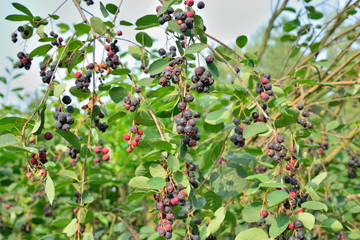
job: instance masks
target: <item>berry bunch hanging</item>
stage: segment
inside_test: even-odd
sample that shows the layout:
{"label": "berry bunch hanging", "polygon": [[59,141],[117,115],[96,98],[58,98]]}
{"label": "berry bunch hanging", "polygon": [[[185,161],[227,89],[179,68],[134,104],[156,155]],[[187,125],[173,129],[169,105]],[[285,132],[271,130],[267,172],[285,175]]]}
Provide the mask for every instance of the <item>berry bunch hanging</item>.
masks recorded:
{"label": "berry bunch hanging", "polygon": [[269,82],[270,81],[271,75],[268,73],[266,73],[261,79],[261,81],[257,82],[256,89],[256,91],[264,101],[268,101],[270,97],[271,96],[273,95],[272,86]]}
{"label": "berry bunch hanging", "polygon": [[133,148],[137,147],[142,139],[144,132],[141,130],[136,126],[132,126],[131,128],[130,126],[130,134],[126,133],[123,135],[123,139],[127,141],[128,141],[128,147],[126,151],[129,153],[132,152]]}
{"label": "berry bunch hanging", "polygon": [[18,68],[26,68],[24,69],[29,70],[31,66],[32,62],[32,58],[30,58],[29,54],[25,54],[24,52],[19,52],[17,55],[17,56],[20,60],[18,64],[17,63]]}
{"label": "berry bunch hanging", "polygon": [[63,112],[63,111],[62,107],[59,106],[58,108],[57,106],[53,115],[54,119],[58,121],[55,124],[55,128],[58,130],[70,131],[70,126],[74,123],[74,119],[69,112]]}
{"label": "berry bunch hanging", "polygon": [[212,77],[211,73],[208,71],[207,71],[205,67],[201,66],[194,69],[194,74],[191,78],[192,83],[193,81],[193,87],[192,85],[193,90],[194,90],[199,93],[203,92],[205,93],[209,93],[211,89],[209,88],[214,84],[214,80]]}
{"label": "berry bunch hanging", "polygon": [[103,148],[99,146],[95,146],[93,149],[93,151],[98,155],[93,159],[94,163],[99,164],[100,164],[101,160],[105,161],[106,162],[110,160],[110,155],[108,154],[110,150],[108,149],[110,148],[105,148],[105,147]]}
{"label": "berry bunch hanging", "polygon": [[124,107],[125,109],[131,111],[129,112],[134,112],[140,105],[140,98],[133,97],[132,100],[130,96],[126,96],[123,101],[125,102]]}
{"label": "berry bunch hanging", "polygon": [[234,130],[235,134],[230,137],[231,142],[235,143],[233,144],[239,147],[244,147],[246,139],[243,136],[243,130],[247,127],[245,126],[239,127],[241,126],[239,126],[241,122],[239,118],[235,118],[233,121],[233,122],[236,126]]}
{"label": "berry bunch hanging", "polygon": [[83,75],[81,72],[76,72],[75,75],[76,79],[75,84],[76,88],[84,92],[87,92],[90,85],[92,76],[92,72],[88,71]]}

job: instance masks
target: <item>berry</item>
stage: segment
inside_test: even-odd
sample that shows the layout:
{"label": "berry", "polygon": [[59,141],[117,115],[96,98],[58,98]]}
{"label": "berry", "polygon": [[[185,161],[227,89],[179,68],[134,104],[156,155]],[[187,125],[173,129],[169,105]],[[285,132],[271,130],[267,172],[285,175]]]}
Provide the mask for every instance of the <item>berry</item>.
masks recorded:
{"label": "berry", "polygon": [[267,210],[263,210],[260,212],[260,216],[263,218],[266,218],[268,215],[268,211]]}
{"label": "berry", "polygon": [[302,221],[298,220],[297,219],[294,223],[294,228],[298,229],[302,227],[303,227],[303,225]]}
{"label": "berry", "polygon": [[294,223],[290,223],[288,226],[288,229],[293,230],[294,228]]}
{"label": "berry", "polygon": [[132,137],[128,134],[126,132],[123,136],[123,139],[126,140],[130,140],[131,138]]}
{"label": "berry", "polygon": [[122,36],[123,32],[122,34],[122,31],[118,31],[117,34],[118,36]]}
{"label": "berry", "polygon": [[62,102],[67,105],[71,103],[72,100],[70,96],[66,95],[62,98]]}
{"label": "berry", "polygon": [[32,177],[32,173],[31,172],[27,172],[26,175],[27,178],[31,178]]}
{"label": "berry", "polygon": [[94,159],[94,163],[99,164],[101,160],[99,157],[95,157]]}
{"label": "berry", "polygon": [[190,7],[194,5],[194,0],[188,0],[185,2],[187,6],[191,6]]}
{"label": "berry", "polygon": [[125,150],[129,153],[132,152],[132,148],[128,148]]}
{"label": "berry", "polygon": [[102,157],[102,160],[107,161],[111,160],[110,159],[110,156],[108,154],[104,154]]}
{"label": "berry", "polygon": [[100,153],[102,150],[103,149],[99,146],[95,146],[97,147],[94,147],[93,151],[96,153]]}
{"label": "berry", "polygon": [[270,80],[271,76],[269,73],[265,73],[264,76],[266,78]]}
{"label": "berry", "polygon": [[299,213],[305,212],[302,208],[297,211]]}
{"label": "berry", "polygon": [[103,154],[107,154],[109,151],[109,149],[107,148],[102,148],[101,150]]}
{"label": "berry", "polygon": [[205,3],[203,1],[199,1],[201,2],[198,2],[197,6],[199,9],[203,9],[205,7]]}
{"label": "berry", "polygon": [[145,133],[141,130],[138,130],[137,134],[139,135],[143,135]]}
{"label": "berry", "polygon": [[53,137],[52,133],[48,132],[47,131],[44,135],[45,140],[51,140]]}
{"label": "berry", "polygon": [[305,105],[299,104],[296,105],[296,106],[298,110],[303,110],[304,106]]}
{"label": "berry", "polygon": [[183,102],[179,102],[177,105],[177,106],[180,111],[184,111],[186,108],[186,104]]}
{"label": "berry", "polygon": [[261,83],[264,84],[264,85],[269,83],[269,79],[264,77],[261,79]]}
{"label": "berry", "polygon": [[294,192],[290,192],[289,194],[291,198],[296,198],[296,193]]}
{"label": "berry", "polygon": [[209,64],[213,62],[214,62],[214,57],[210,55],[208,55],[205,59],[206,63]]}

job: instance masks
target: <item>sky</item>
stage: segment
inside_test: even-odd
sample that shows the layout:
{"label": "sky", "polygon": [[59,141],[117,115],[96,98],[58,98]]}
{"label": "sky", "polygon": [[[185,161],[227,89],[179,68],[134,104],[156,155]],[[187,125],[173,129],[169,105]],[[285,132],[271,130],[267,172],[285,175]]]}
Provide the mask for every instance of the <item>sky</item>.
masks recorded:
{"label": "sky", "polygon": [[[245,35],[249,37],[255,34],[259,27],[267,23],[273,10],[276,1],[266,0],[204,0],[206,8],[196,11],[203,17],[208,33],[220,39],[227,44],[233,43],[238,35]],[[16,59],[16,53],[24,49],[24,41],[20,38],[16,44],[12,44],[10,36],[22,22],[11,22],[4,19],[8,14],[15,14],[19,12],[10,4],[14,1],[5,1],[1,3],[0,20],[0,24],[2,31],[0,35],[0,61],[2,65],[0,68],[0,76],[6,75],[4,66],[10,65],[7,59],[8,55]],[[124,0],[117,21],[124,20],[134,23],[140,17],[147,14],[154,14],[159,2],[155,0]],[[43,89],[44,86],[38,73],[38,65],[35,60],[33,65],[30,71],[21,71],[26,73],[23,77],[11,82],[11,89],[18,87],[24,87],[25,92],[31,92],[37,89]],[[17,2],[27,6],[34,15],[45,16],[49,13],[51,13],[65,0],[17,0]],[[56,14],[62,18],[54,23],[55,33],[57,30],[56,24],[63,22],[70,23],[79,23],[81,19],[72,1],[68,0]],[[91,6],[87,6],[83,1],[82,5],[84,8],[97,16],[102,17],[99,8],[99,0],[94,0],[95,4]],[[126,27],[122,26],[123,36],[121,37],[134,41],[136,32],[132,27]],[[147,33],[156,38],[162,39],[164,35],[164,31],[160,28],[151,28]],[[31,52],[37,45],[36,41],[26,43],[25,52]],[[161,48],[164,44],[161,40],[155,42],[153,48]],[[103,0],[104,5],[110,2],[115,4],[119,4],[121,0]],[[130,44],[121,41],[120,47],[125,50]],[[17,99],[14,95],[10,95],[8,101],[13,101]],[[298,1],[294,0],[290,2],[290,6],[296,6]],[[5,100],[0,98],[0,103]],[[5,85],[0,85],[3,89]],[[1,88],[1,93],[5,91]]]}

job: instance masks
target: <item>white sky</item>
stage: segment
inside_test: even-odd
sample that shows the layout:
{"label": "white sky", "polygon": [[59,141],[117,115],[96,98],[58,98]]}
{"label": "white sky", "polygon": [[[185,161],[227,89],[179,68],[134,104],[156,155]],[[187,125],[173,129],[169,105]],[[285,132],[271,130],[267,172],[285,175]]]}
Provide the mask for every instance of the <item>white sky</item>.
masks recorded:
{"label": "white sky", "polygon": [[[204,0],[206,6],[203,10],[199,10],[199,14],[204,18],[204,22],[207,27],[207,32],[227,43],[231,43],[235,41],[236,37],[240,35],[245,35],[249,37],[254,34],[259,27],[267,22],[271,15],[272,9],[277,1],[263,0]],[[18,26],[23,24],[23,22],[11,22],[4,19],[7,15],[19,13],[12,7],[11,1],[2,1],[0,15],[0,23],[2,34],[0,34],[0,61],[2,65],[0,68],[0,77],[5,75],[4,66],[9,66],[6,56],[16,57],[17,52],[23,49],[24,42],[19,37],[19,41],[15,44],[11,43],[10,35]],[[116,20],[126,20],[133,23],[140,17],[147,14],[155,14],[155,9],[159,2],[155,0],[124,0],[120,14]],[[16,1],[28,7],[34,15],[45,16],[49,13],[51,13],[64,1],[60,0],[18,0]],[[37,64],[33,64],[31,70],[25,72],[25,76],[11,83],[11,88],[24,86],[27,93],[44,87],[38,74],[38,68]],[[66,3],[56,14],[62,18],[55,23],[79,23],[81,19],[72,1],[68,0]],[[135,32],[132,27],[126,27],[122,26],[123,38],[135,41]],[[99,0],[94,0],[95,4],[89,7],[82,3],[83,7],[101,18],[102,16],[99,10]],[[153,28],[146,31],[154,38],[162,39],[164,35],[162,28]],[[36,47],[36,41],[35,44],[28,43],[25,51],[29,52]],[[156,49],[163,46],[164,42],[160,41],[156,41],[153,47]],[[121,0],[103,0],[104,5],[110,2],[118,4]],[[298,5],[298,0],[292,0],[289,5],[294,7]],[[128,44],[122,41],[120,47],[126,49]],[[0,89],[4,86],[0,84]],[[4,101],[0,97],[0,102]]]}

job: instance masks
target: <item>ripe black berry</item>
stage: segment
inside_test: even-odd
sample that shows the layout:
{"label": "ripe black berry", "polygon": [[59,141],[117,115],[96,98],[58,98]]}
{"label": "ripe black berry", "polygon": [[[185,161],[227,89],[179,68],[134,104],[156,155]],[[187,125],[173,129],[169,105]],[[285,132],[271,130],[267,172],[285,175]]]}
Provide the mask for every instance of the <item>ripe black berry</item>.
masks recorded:
{"label": "ripe black berry", "polygon": [[203,1],[199,1],[201,2],[198,2],[197,6],[199,9],[203,9],[205,7],[205,3]]}
{"label": "ripe black berry", "polygon": [[67,105],[71,103],[72,100],[70,96],[66,95],[64,97],[63,95],[62,102]]}

